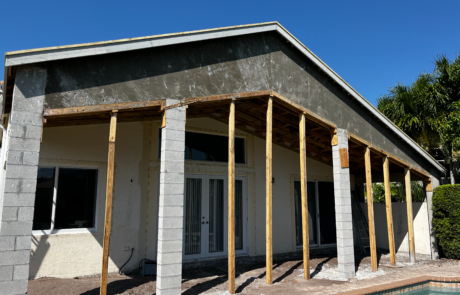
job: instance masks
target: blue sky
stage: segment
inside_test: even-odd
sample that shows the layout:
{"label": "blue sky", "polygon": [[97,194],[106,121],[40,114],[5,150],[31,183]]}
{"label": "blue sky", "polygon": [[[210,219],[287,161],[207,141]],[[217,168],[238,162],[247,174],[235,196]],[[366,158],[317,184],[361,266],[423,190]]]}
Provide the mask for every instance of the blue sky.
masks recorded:
{"label": "blue sky", "polygon": [[[418,1],[225,1],[83,1],[4,1],[0,4],[3,28],[0,40],[0,50],[2,54],[8,51],[118,39],[262,22],[278,21],[375,106],[378,97],[398,82],[410,84],[419,73],[433,71],[433,58],[442,53],[453,59],[460,50],[460,0]],[[5,62],[1,59],[2,69]]]}

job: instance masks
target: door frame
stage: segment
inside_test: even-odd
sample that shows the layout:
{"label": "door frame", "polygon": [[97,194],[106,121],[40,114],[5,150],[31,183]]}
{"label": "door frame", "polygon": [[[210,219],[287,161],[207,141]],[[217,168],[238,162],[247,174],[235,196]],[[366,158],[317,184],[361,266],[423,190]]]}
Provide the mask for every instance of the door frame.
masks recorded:
{"label": "door frame", "polygon": [[[224,224],[224,246],[222,252],[209,253],[209,227],[202,227],[201,246],[201,254],[185,255],[185,211],[184,211],[183,230],[182,236],[183,238],[182,254],[183,260],[189,260],[204,259],[218,257],[224,257],[228,255],[228,175],[218,174],[209,174],[185,173],[184,177],[184,185],[185,183],[187,178],[197,178],[202,179],[202,210],[202,214],[205,218],[204,221],[209,221],[209,179],[222,179],[224,182],[224,208],[223,212]],[[243,250],[235,250],[235,254],[248,254],[247,228],[248,226],[248,204],[247,181],[247,176],[235,176],[235,180],[242,180],[243,206]],[[185,191],[186,187],[184,186],[184,210],[185,210],[185,198],[186,196]]]}
{"label": "door frame", "polygon": [[[319,188],[318,183],[321,182],[329,182],[333,183],[335,181],[331,180],[317,180],[319,179],[312,180],[308,180],[308,178],[306,183],[311,182],[315,184],[315,204],[316,214],[315,219],[316,217],[317,242],[314,244],[309,244],[310,247],[320,247],[333,246],[337,244],[337,243],[322,244],[321,241],[321,234],[320,225],[321,219],[320,221],[321,216],[319,214]],[[297,177],[295,179],[294,177],[294,182],[298,181],[300,183],[301,179]],[[300,245],[296,245],[296,249],[300,249],[304,246]],[[293,226],[295,227],[295,217]],[[294,205],[295,207],[295,202]]]}

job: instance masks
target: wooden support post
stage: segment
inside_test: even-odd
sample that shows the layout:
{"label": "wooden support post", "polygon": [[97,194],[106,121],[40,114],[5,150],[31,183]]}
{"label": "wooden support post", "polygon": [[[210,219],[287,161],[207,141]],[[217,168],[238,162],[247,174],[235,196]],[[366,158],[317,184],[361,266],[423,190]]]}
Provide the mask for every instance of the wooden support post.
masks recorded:
{"label": "wooden support post", "polygon": [[393,229],[392,208],[391,195],[390,184],[389,161],[389,157],[384,157],[383,160],[384,182],[385,194],[386,211],[387,219],[388,238],[389,242],[390,260],[392,266],[396,264],[395,252],[394,233]]}
{"label": "wooden support post", "polygon": [[301,184],[301,195],[302,217],[303,250],[304,274],[304,279],[310,280],[310,272],[309,249],[309,237],[308,216],[307,181],[307,170],[306,147],[306,121],[305,114],[300,114],[299,133],[300,155]]}
{"label": "wooden support post", "polygon": [[234,147],[235,137],[235,101],[232,101],[230,105],[229,124],[229,144],[228,175],[228,290],[230,294],[235,294],[235,151]]}
{"label": "wooden support post", "polygon": [[371,257],[371,266],[373,272],[377,271],[377,263],[375,229],[374,221],[373,198],[372,182],[371,171],[371,167],[370,148],[366,146],[365,151],[365,162],[366,184],[367,201],[368,209],[368,215],[369,233],[369,237]]}
{"label": "wooden support post", "polygon": [[106,196],[105,219],[104,227],[103,246],[103,255],[101,276],[100,287],[100,295],[107,295],[107,275],[108,269],[109,251],[110,237],[111,227],[112,205],[113,183],[114,169],[115,147],[116,128],[117,118],[117,112],[113,111],[111,114],[109,140],[108,163],[107,175]]}
{"label": "wooden support post", "polygon": [[273,281],[272,274],[272,118],[273,100],[271,96],[268,101],[266,123],[266,283],[271,285]]}
{"label": "wooden support post", "polygon": [[405,176],[406,198],[407,211],[408,227],[409,249],[410,263],[416,263],[415,248],[414,234],[413,223],[412,200],[411,187],[411,181],[410,170],[407,168],[405,168]]}

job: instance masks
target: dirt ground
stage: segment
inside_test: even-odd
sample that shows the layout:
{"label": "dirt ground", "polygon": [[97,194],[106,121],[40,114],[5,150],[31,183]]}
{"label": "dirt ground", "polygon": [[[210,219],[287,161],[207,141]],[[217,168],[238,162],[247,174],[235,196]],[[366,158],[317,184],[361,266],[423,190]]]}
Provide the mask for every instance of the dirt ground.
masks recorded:
{"label": "dirt ground", "polygon": [[[312,280],[303,280],[303,266],[301,260],[289,261],[274,261],[273,284],[268,286],[265,281],[265,263],[260,263],[237,265],[236,280],[236,293],[269,295],[274,294],[334,294],[426,275],[433,275],[449,277],[460,276],[460,261],[443,259],[435,261],[425,260],[418,258],[415,265],[409,264],[407,255],[397,255],[397,268],[390,267],[389,255],[379,255],[379,269],[377,273],[372,272],[370,266],[370,257],[355,256],[357,272],[357,278],[349,281],[341,281],[334,277],[337,266],[337,257],[321,257],[313,258],[310,263]],[[214,295],[227,294],[227,265],[218,267],[183,270],[182,294],[205,294]],[[29,281],[28,295],[47,295],[51,294],[70,295],[82,294],[86,295],[99,294],[99,276],[68,279],[44,278]],[[109,275],[108,284],[108,294],[131,294],[148,295],[155,294],[156,280],[154,276],[143,277],[138,275],[132,276],[114,275]]]}

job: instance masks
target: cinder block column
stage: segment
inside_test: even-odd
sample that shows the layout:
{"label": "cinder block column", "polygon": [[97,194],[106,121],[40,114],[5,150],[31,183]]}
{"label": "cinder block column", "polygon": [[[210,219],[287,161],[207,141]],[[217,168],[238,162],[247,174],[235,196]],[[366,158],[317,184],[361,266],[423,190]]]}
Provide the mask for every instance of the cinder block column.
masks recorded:
{"label": "cinder block column", "polygon": [[332,146],[333,160],[334,194],[336,218],[337,244],[338,271],[340,272],[343,278],[350,278],[355,277],[354,244],[353,235],[352,209],[350,185],[350,175],[349,168],[341,168],[341,164],[339,150],[344,148],[348,150],[348,142],[347,131],[343,129],[337,129],[337,133],[338,145]]}
{"label": "cinder block column", "polygon": [[[185,141],[185,107],[177,107],[165,111],[166,113],[166,126],[162,129],[160,181],[159,210],[157,264],[157,281],[156,294],[160,295],[173,294],[181,294],[182,254],[183,218],[184,190],[184,163]],[[167,106],[178,103],[180,100],[167,99]]]}
{"label": "cinder block column", "polygon": [[430,238],[430,242],[431,260],[435,260],[439,259],[439,253],[438,246],[434,230],[433,229],[433,215],[432,204],[433,192],[435,188],[439,186],[439,178],[438,178],[433,175],[431,175],[432,187],[432,191],[428,192],[426,192],[427,211],[428,217]]}
{"label": "cinder block column", "polygon": [[[6,167],[4,183],[4,189],[1,193],[0,204],[0,293],[5,294],[26,294],[29,272],[29,263],[36,184],[39,156],[43,106],[46,78],[46,70],[31,66],[23,66],[18,68],[14,87],[12,108],[7,131],[7,148]],[[4,163],[0,163],[0,169],[4,168]]]}

